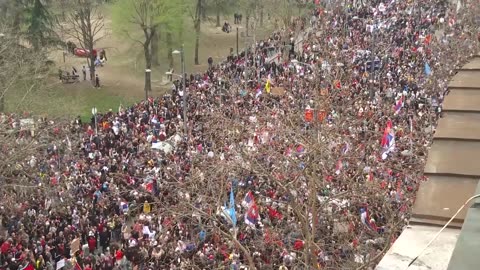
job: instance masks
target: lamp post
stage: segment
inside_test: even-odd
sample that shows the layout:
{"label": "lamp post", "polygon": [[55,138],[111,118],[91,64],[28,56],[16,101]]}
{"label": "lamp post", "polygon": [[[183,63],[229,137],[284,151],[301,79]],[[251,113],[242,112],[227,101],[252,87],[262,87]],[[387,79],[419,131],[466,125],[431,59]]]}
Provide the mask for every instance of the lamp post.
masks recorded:
{"label": "lamp post", "polygon": [[98,130],[97,115],[97,108],[95,107],[93,107],[91,113],[92,111],[92,114],[94,118],[95,131],[95,135],[98,135]]}
{"label": "lamp post", "polygon": [[182,72],[182,89],[183,93],[182,100],[183,106],[182,104],[184,126],[184,130],[185,136],[188,142],[188,128],[187,109],[188,109],[187,102],[186,82],[185,73],[186,75],[185,66],[184,51],[184,47],[183,43],[182,46],[180,50],[175,50],[171,53],[174,54],[180,54],[181,58]]}
{"label": "lamp post", "polygon": [[[150,80],[151,76],[150,73],[151,75],[151,69],[145,69],[145,77],[148,78],[150,78],[147,80]],[[147,85],[146,83],[145,88],[145,100],[148,100],[148,91],[150,91],[150,89],[148,89],[152,87],[148,86]]]}

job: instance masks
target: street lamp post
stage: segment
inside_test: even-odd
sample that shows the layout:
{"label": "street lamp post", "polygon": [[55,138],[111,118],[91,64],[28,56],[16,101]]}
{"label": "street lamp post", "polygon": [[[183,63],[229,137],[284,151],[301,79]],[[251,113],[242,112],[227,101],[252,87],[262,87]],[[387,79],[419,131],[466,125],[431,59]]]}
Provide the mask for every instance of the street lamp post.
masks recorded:
{"label": "street lamp post", "polygon": [[186,77],[185,79],[186,73],[185,68],[184,49],[184,45],[182,44],[181,50],[176,50],[171,53],[174,54],[180,54],[181,58],[182,72],[182,89],[183,93],[182,100],[183,103],[182,108],[183,112],[184,130],[185,136],[188,140],[188,127],[187,108],[188,110],[187,102],[186,81]]}
{"label": "street lamp post", "polygon": [[97,115],[97,108],[95,107],[93,107],[91,113],[92,111],[93,118],[94,116],[95,133],[97,136],[98,134],[98,130]]}

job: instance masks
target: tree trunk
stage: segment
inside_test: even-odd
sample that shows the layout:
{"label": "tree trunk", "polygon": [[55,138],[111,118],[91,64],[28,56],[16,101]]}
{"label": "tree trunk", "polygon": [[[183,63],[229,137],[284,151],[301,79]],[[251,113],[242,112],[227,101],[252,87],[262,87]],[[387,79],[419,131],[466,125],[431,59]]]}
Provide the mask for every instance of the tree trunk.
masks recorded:
{"label": "tree trunk", "polygon": [[173,51],[172,38],[172,34],[169,32],[168,31],[166,35],[167,51],[167,58],[169,62],[169,68],[172,68],[173,66],[173,57],[172,53]]}
{"label": "tree trunk", "polygon": [[[95,86],[95,74],[96,70],[95,65],[95,61],[96,57],[92,54],[94,53],[90,53],[90,55],[88,63],[90,76],[91,82],[92,85]],[[93,52],[93,49],[90,49],[90,52]]]}
{"label": "tree trunk", "polygon": [[206,8],[206,1],[204,0],[198,0],[200,1],[200,5],[201,17],[202,21],[207,21]]}
{"label": "tree trunk", "polygon": [[194,62],[195,60],[195,65],[199,65],[199,48],[200,30],[200,22],[198,22],[196,28],[195,51]]}
{"label": "tree trunk", "polygon": [[246,17],[246,35],[248,38],[249,34],[249,23],[250,17],[248,14]]}
{"label": "tree trunk", "polygon": [[4,93],[0,93],[1,94],[0,99],[0,112],[4,112],[5,110],[5,100]]}
{"label": "tree trunk", "polygon": [[220,21],[220,9],[221,8],[217,7],[216,12],[216,27],[220,27],[221,26]]}
{"label": "tree trunk", "polygon": [[152,62],[152,57],[150,48],[149,44],[152,42],[149,42],[144,44],[145,64],[145,84],[144,88],[146,97],[151,90],[151,72],[147,72],[147,70],[151,70]]}
{"label": "tree trunk", "polygon": [[201,25],[202,5],[202,0],[198,0],[197,2],[195,18],[194,19],[194,25],[196,34],[195,45],[195,50],[194,61],[195,65],[199,65],[199,57],[198,53],[199,49],[200,29]]}
{"label": "tree trunk", "polygon": [[159,66],[160,65],[159,58],[158,54],[159,46],[160,33],[156,32],[152,32],[151,44],[151,53],[152,65],[157,66]]}

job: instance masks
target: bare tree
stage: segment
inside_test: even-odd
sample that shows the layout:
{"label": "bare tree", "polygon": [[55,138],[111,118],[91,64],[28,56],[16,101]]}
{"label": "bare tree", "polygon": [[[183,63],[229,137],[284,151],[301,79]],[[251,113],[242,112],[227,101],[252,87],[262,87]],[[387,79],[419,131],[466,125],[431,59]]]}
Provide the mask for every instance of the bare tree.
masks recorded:
{"label": "bare tree", "polygon": [[213,10],[214,8],[216,19],[216,27],[220,27],[221,26],[221,22],[220,21],[222,13],[225,13],[226,9],[227,9],[229,4],[231,4],[232,3],[227,0],[212,0],[211,3]]}
{"label": "bare tree", "polygon": [[48,71],[48,67],[45,66],[45,62],[43,54],[34,52],[32,48],[28,48],[20,44],[20,39],[14,28],[9,27],[6,24],[0,23],[0,112],[5,111],[5,100],[8,93],[14,91],[18,92],[27,89],[21,100],[15,100],[20,103],[23,102],[24,98],[35,88],[39,87],[44,83],[43,79]]}
{"label": "bare tree", "polygon": [[[158,57],[157,53],[160,39],[161,27],[167,28],[172,25],[182,16],[183,10],[183,2],[179,1],[157,0],[121,0],[116,3],[113,20],[121,27],[121,32],[142,46],[145,62],[145,69],[151,69],[153,64],[158,61]],[[151,90],[151,72],[145,72],[145,90],[147,94]],[[131,24],[143,32],[143,37],[140,41],[131,31]],[[168,33],[166,28],[162,33],[162,37],[164,32]]]}
{"label": "bare tree", "polygon": [[193,12],[191,12],[191,16],[194,24],[195,36],[195,44],[194,61],[195,65],[199,65],[199,45],[201,30],[201,24],[203,5],[203,1],[201,0],[197,0],[196,2],[194,14]]}
{"label": "bare tree", "polygon": [[95,84],[95,66],[96,54],[94,53],[95,47],[98,41],[105,37],[105,28],[104,17],[98,9],[96,2],[92,0],[76,0],[74,4],[74,11],[67,16],[66,20],[65,31],[64,29],[65,34],[73,39],[84,49],[88,50],[89,54],[87,62],[89,68],[92,84]]}

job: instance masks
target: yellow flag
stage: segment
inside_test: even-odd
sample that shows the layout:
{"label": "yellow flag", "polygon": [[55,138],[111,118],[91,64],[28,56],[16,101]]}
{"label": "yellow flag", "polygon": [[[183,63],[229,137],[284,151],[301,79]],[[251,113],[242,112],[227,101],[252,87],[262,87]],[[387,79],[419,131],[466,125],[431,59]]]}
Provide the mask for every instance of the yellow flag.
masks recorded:
{"label": "yellow flag", "polygon": [[149,214],[151,211],[151,205],[147,202],[145,202],[143,206],[143,211],[145,214]]}
{"label": "yellow flag", "polygon": [[270,81],[268,78],[265,86],[265,91],[268,93],[270,93],[271,88]]}

